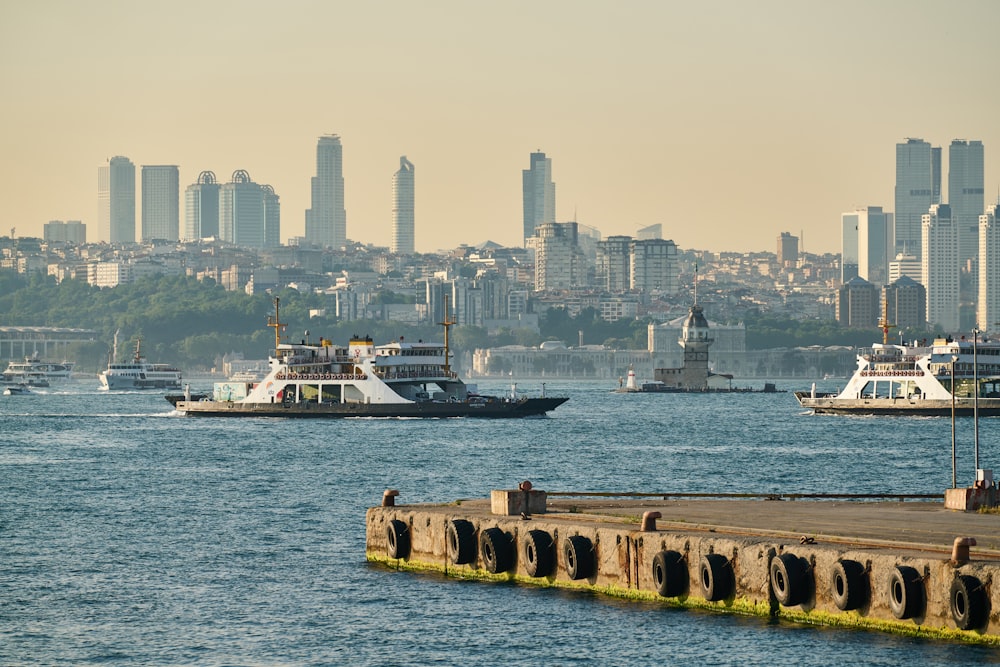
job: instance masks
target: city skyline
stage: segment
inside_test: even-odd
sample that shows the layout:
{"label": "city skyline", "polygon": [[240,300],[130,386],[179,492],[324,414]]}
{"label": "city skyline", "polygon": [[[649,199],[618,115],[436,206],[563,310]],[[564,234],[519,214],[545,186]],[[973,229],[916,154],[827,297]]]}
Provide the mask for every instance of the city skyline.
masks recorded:
{"label": "city skyline", "polygon": [[[387,182],[403,153],[421,166],[418,253],[490,240],[517,247],[523,243],[522,171],[529,153],[539,150],[554,161],[552,180],[559,188],[554,220],[597,227],[605,238],[657,224],[680,248],[732,251],[767,249],[783,230],[800,237],[803,252],[840,252],[840,214],[872,205],[894,213],[894,146],[911,136],[937,147],[950,146],[955,139],[983,142],[985,206],[995,202],[1000,184],[1000,92],[995,89],[998,48],[991,31],[1000,15],[1000,4],[972,0],[948,6],[927,2],[839,3],[835,6],[794,2],[726,3],[712,8],[640,1],[622,6],[599,2],[508,3],[494,8],[443,1],[423,8],[393,1],[374,7],[294,2],[281,8],[249,2],[238,13],[226,6],[178,2],[152,22],[153,8],[124,2],[9,4],[0,9],[0,80],[11,102],[0,111],[0,180],[8,194],[2,233],[40,237],[49,220],[80,220],[96,232],[99,224],[94,169],[119,154],[138,165],[178,164],[182,189],[204,172],[261,174],[281,197],[282,241],[303,235],[318,136],[337,133],[343,140],[344,197],[350,240],[390,246],[392,197]],[[938,34],[958,13],[970,18],[947,49],[914,48],[919,35]],[[323,39],[324,25],[345,27],[338,40]]]}

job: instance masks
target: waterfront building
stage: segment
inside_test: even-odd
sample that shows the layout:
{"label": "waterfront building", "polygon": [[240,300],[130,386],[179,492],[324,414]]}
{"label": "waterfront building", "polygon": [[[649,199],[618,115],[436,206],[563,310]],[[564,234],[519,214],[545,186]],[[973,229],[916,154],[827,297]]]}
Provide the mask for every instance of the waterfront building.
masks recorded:
{"label": "waterfront building", "polygon": [[220,186],[213,171],[201,171],[195,184],[187,186],[185,193],[185,226],[183,238],[188,241],[219,236],[219,196]]}
{"label": "waterfront building", "polygon": [[940,327],[946,333],[953,333],[959,331],[960,265],[958,257],[959,247],[958,229],[953,218],[950,206],[946,204],[934,204],[923,218],[922,244],[924,251],[922,258],[922,283],[927,291],[927,320],[930,325]]}
{"label": "waterfront building", "polygon": [[870,328],[875,326],[881,314],[878,288],[870,282],[859,277],[854,277],[839,288],[837,292],[836,306],[837,320],[842,326],[853,328]]}
{"label": "waterfront building", "polygon": [[142,165],[141,172],[142,199],[141,204],[141,241],[157,239],[176,241],[179,237],[179,168],[175,165]]}
{"label": "waterfront building", "polygon": [[609,292],[615,293],[627,291],[631,288],[631,259],[633,239],[629,236],[613,235],[597,243],[596,268],[597,283],[603,289]]}
{"label": "waterfront building", "polygon": [[979,220],[984,211],[984,148],[981,141],[968,141],[955,139],[949,148],[948,199],[954,223],[957,227],[959,238],[959,262],[964,265],[968,260],[977,258],[979,254],[978,234],[980,229]]}
{"label": "waterfront building", "polygon": [[70,220],[65,222],[56,220],[45,223],[43,233],[44,240],[48,242],[60,242],[71,243],[77,245],[86,245],[86,225],[79,221]]}
{"label": "waterfront building", "polygon": [[523,237],[526,244],[529,238],[534,237],[539,225],[555,223],[555,185],[552,181],[552,169],[551,158],[547,158],[545,153],[539,151],[530,154],[530,168],[522,171],[523,199]]}
{"label": "waterfront building", "polygon": [[679,288],[678,273],[677,248],[672,240],[654,239],[650,240],[634,240],[631,245],[630,270],[630,289],[646,292],[659,292],[665,294],[675,294]]}
{"label": "waterfront building", "polygon": [[977,321],[979,329],[985,331],[997,331],[1000,327],[1000,229],[998,217],[1000,210],[1000,203],[988,207],[985,213],[979,217],[979,246],[978,269],[979,286],[977,308]]}
{"label": "waterfront building", "polygon": [[341,249],[346,244],[346,213],[344,197],[343,150],[340,137],[335,134],[320,137],[317,146],[317,173],[311,180],[311,208],[305,211],[305,237],[307,242],[323,248]]}
{"label": "waterfront building", "polygon": [[393,211],[391,252],[399,254],[413,254],[415,250],[415,182],[414,165],[406,157],[401,156],[399,169],[393,176]]}
{"label": "waterfront building", "polygon": [[885,306],[884,312],[890,322],[901,331],[905,328],[923,330],[926,326],[926,290],[923,285],[909,277],[904,275],[883,288],[883,302]]}
{"label": "waterfront building", "polygon": [[99,167],[98,176],[98,232],[99,240],[114,243],[134,243],[136,239],[135,228],[135,166],[127,157],[115,156],[109,160],[107,165]]}
{"label": "waterfront building", "polygon": [[784,268],[794,268],[797,264],[799,253],[799,238],[787,232],[782,232],[777,239],[777,260],[779,265]]}
{"label": "waterfront building", "polygon": [[858,276],[874,284],[883,285],[888,282],[888,266],[892,250],[892,228],[893,214],[883,211],[882,207],[870,206],[842,214],[842,282],[846,283],[853,277]]}
{"label": "waterfront building", "polygon": [[941,149],[919,138],[908,138],[905,143],[896,144],[896,160],[894,253],[910,254],[921,258],[922,236],[922,216],[926,214],[931,205],[940,203],[941,171]]}

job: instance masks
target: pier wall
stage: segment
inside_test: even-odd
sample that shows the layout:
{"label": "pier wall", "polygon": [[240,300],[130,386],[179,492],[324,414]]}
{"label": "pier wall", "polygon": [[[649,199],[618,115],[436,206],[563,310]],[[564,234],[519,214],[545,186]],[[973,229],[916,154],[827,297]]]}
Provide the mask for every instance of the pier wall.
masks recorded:
{"label": "pier wall", "polygon": [[847,626],[1000,645],[1000,561],[951,562],[951,554],[874,544],[806,543],[765,534],[723,534],[694,530],[642,530],[636,520],[574,513],[503,516],[461,505],[371,507],[366,515],[366,548],[368,560],[399,569],[434,570],[449,576],[587,589],[624,598],[658,600],[668,604],[784,618],[800,622]]}

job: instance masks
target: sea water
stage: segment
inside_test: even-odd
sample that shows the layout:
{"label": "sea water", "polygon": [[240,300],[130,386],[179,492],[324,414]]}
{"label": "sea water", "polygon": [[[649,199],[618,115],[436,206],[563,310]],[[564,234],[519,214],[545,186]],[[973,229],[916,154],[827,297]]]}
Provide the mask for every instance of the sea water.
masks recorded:
{"label": "sea water", "polygon": [[[401,504],[487,497],[492,488],[512,488],[525,479],[548,491],[851,493],[943,493],[952,476],[951,419],[815,416],[802,411],[791,394],[613,394],[605,384],[548,382],[546,392],[571,398],[548,417],[517,420],[312,420],[187,418],[176,415],[160,393],[99,392],[96,381],[80,380],[20,397],[0,396],[0,665],[601,665],[706,664],[716,665],[965,664],[1000,662],[998,649],[628,602],[584,592],[450,580],[437,575],[398,572],[365,563],[364,509],[380,503],[384,488],[399,488]],[[1000,419],[982,419],[979,428],[981,467],[1000,467]],[[957,421],[959,485],[973,480],[974,421]],[[480,383],[480,389],[504,392],[507,385]],[[524,381],[518,387],[537,394],[540,387]]]}

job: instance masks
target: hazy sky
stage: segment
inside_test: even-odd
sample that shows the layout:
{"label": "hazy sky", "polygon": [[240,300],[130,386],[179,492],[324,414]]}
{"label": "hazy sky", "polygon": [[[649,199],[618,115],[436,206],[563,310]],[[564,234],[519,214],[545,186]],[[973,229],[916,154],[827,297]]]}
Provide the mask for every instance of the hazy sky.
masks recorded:
{"label": "hazy sky", "polygon": [[40,236],[46,220],[82,219],[97,240],[97,170],[110,156],[123,155],[140,164],[178,164],[182,190],[207,169],[225,183],[238,168],[274,188],[282,202],[282,240],[303,234],[318,136],[335,132],[343,139],[348,238],[389,245],[391,221],[391,178],[404,154],[416,165],[416,250],[429,251],[488,240],[520,246],[522,225],[521,171],[538,148],[553,159],[557,221],[576,220],[611,236],[659,222],[680,248],[774,251],[779,232],[803,233],[805,250],[839,252],[839,214],[867,204],[893,209],[895,143],[914,136],[945,147],[956,138],[984,141],[987,203],[996,202],[1000,174],[1000,1],[718,1],[714,2],[476,1],[282,1],[0,1],[0,178],[4,203],[0,235]]}

